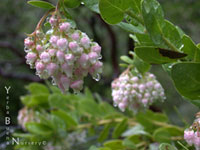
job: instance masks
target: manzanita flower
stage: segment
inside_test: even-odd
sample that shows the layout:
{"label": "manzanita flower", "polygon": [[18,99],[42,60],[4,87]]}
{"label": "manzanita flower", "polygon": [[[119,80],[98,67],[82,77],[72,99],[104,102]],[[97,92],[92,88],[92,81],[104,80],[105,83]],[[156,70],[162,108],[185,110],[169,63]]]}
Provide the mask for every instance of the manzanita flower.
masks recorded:
{"label": "manzanita flower", "polygon": [[189,128],[185,129],[184,133],[184,137],[185,141],[189,144],[188,145],[192,146],[193,144],[196,150],[200,150],[200,120],[199,115],[200,113],[197,113],[196,118],[197,118]]}
{"label": "manzanita flower", "polygon": [[84,77],[86,77],[89,73],[95,80],[99,80],[99,76],[102,72],[103,63],[100,62],[101,56],[101,47],[97,43],[92,41],[86,34],[76,29],[72,26],[70,22],[66,22],[62,20],[57,18],[55,15],[49,18],[49,22],[51,25],[51,29],[44,33],[41,29],[36,31],[36,36],[31,36],[25,39],[24,43],[27,54],[26,56],[27,62],[31,67],[36,69],[36,74],[41,78],[46,79],[52,77],[53,83],[57,84],[60,89],[64,92],[71,88],[76,92],[82,90]]}
{"label": "manzanita flower", "polygon": [[24,130],[26,130],[25,125],[26,123],[31,122],[39,122],[38,116],[37,118],[35,114],[35,112],[31,109],[27,109],[29,108],[25,107],[23,108],[19,111],[17,119],[19,124],[20,125],[21,125]]}
{"label": "manzanita flower", "polygon": [[141,108],[147,107],[157,100],[164,101],[165,97],[164,90],[161,85],[156,79],[154,75],[150,73],[146,73],[143,75],[138,76],[134,76],[131,72],[127,71],[125,71],[125,72],[121,74],[119,78],[115,79],[112,83],[112,95],[114,103],[114,106],[118,106],[120,110],[125,111],[126,108],[129,108],[135,111],[136,111]]}

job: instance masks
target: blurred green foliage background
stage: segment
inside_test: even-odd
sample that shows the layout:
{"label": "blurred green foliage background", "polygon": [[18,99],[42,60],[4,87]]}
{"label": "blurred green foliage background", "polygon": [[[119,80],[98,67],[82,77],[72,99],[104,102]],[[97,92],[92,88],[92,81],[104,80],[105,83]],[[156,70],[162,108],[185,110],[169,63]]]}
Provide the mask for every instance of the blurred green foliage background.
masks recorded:
{"label": "blurred green foliage background", "polygon": [[[1,0],[0,5],[0,117],[0,126],[4,125],[6,94],[5,86],[11,86],[10,95],[10,114],[12,118],[12,124],[15,125],[17,124],[16,118],[19,110],[22,106],[19,97],[26,93],[25,86],[31,82],[45,82],[38,78],[25,62],[24,56],[25,56],[23,44],[23,41],[26,36],[25,33],[32,33],[37,23],[44,12],[43,10],[32,7],[28,5],[26,0],[15,1],[11,0]],[[91,77],[88,77],[85,82],[87,87],[89,87],[92,92],[100,94],[103,99],[111,103],[112,103],[110,84],[113,79],[116,78],[123,69],[118,66],[120,62],[119,57],[122,55],[127,55],[129,50],[133,50],[134,46],[134,42],[129,37],[128,33],[115,26],[111,26],[104,23],[100,16],[94,13],[82,6],[80,7],[69,11],[75,20],[79,29],[85,32],[102,46],[104,69],[102,79],[98,82],[94,81]],[[194,41],[198,42],[200,39],[199,32],[200,34],[200,9],[199,11],[200,1],[196,0],[160,0],[161,3],[165,12],[166,18],[182,28],[188,35],[192,37]],[[151,71],[156,74],[157,77],[165,89],[167,97],[167,100],[163,103],[157,104],[151,108],[154,110],[166,112],[171,119],[172,123],[181,125],[181,115],[186,121],[190,122],[194,119],[194,115],[198,110],[196,107],[185,100],[177,93],[167,73],[163,71],[161,67],[153,66]],[[175,107],[176,107],[180,114],[177,113]],[[57,2],[52,0],[51,2],[55,3]]]}

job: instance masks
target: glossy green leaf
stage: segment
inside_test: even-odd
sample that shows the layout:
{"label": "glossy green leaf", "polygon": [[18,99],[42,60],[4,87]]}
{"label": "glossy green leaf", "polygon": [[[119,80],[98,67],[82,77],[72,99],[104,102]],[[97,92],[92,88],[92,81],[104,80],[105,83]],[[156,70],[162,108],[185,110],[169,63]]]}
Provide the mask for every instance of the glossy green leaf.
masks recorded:
{"label": "glossy green leaf", "polygon": [[144,127],[145,131],[147,131],[151,133],[156,129],[159,127],[159,126],[154,123],[157,122],[168,122],[168,119],[166,115],[159,113],[155,113],[149,110],[145,112],[146,113],[142,112],[138,113],[136,117],[137,121]]}
{"label": "glossy green leaf", "polygon": [[116,25],[118,26],[124,30],[130,33],[134,33],[132,34],[138,33],[142,33],[145,31],[139,26],[135,26],[131,24],[123,22],[121,22]]}
{"label": "glossy green leaf", "polygon": [[121,140],[112,140],[107,142],[106,143],[105,141],[104,146],[109,148],[113,150],[123,150],[121,149],[125,148],[125,145],[124,147]]}
{"label": "glossy green leaf", "polygon": [[124,139],[122,144],[124,144],[122,145],[130,149],[131,150],[133,150],[137,148],[134,142],[128,139]]}
{"label": "glossy green leaf", "polygon": [[126,131],[121,135],[124,137],[128,137],[134,135],[145,135],[150,136],[150,134],[148,132],[144,131],[144,127],[139,124],[135,126]]}
{"label": "glossy green leaf", "polygon": [[188,54],[188,58],[191,60],[193,60],[197,62],[200,62],[200,48],[198,48],[189,36],[185,35],[184,35],[182,39],[183,45],[182,49],[181,49],[184,53]]}
{"label": "glossy green leaf", "polygon": [[130,0],[130,5],[133,11],[137,14],[141,14],[141,0]]}
{"label": "glossy green leaf", "polygon": [[39,95],[22,96],[21,99],[22,103],[27,106],[31,107],[40,105],[45,106],[45,105],[48,106],[48,96],[50,95],[46,94],[37,94]]}
{"label": "glossy green leaf", "polygon": [[134,62],[133,63],[134,65],[141,74],[142,72],[142,74],[148,71],[149,71],[149,70],[151,66],[149,63],[145,62],[141,59],[135,54],[134,57]]}
{"label": "glossy green leaf", "polygon": [[143,47],[136,47],[135,50],[136,55],[140,58],[146,62],[154,64],[161,64],[175,62],[181,57],[185,55],[186,54],[181,53],[168,50],[161,49],[153,47],[147,46]]}
{"label": "glossy green leaf", "polygon": [[33,1],[28,1],[27,3],[33,6],[45,9],[49,9],[48,10],[56,7],[52,4],[48,2],[44,1],[32,0]]}
{"label": "glossy green leaf", "polygon": [[77,126],[78,125],[74,118],[72,117],[66,112],[62,110],[55,110],[51,112],[53,113],[51,114],[55,115],[60,118],[65,122],[68,129],[71,128],[73,128]]}
{"label": "glossy green leaf", "polygon": [[34,134],[45,136],[50,136],[53,132],[53,130],[49,127],[48,126],[41,123],[37,123],[29,122],[30,123],[26,123],[25,126],[28,131]]}
{"label": "glossy green leaf", "polygon": [[83,4],[91,10],[97,13],[99,13],[99,0],[83,0],[81,1],[85,3]]}
{"label": "glossy green leaf", "polygon": [[155,46],[155,45],[151,39],[149,35],[149,34],[140,33],[136,33],[135,35],[137,39],[138,43],[137,44],[141,46]]}
{"label": "glossy green leaf", "polygon": [[102,17],[107,23],[112,24],[116,24],[122,21],[124,17],[124,13],[130,6],[130,2],[127,0],[128,1],[120,0],[100,0],[99,3],[99,7],[100,13]]}
{"label": "glossy green leaf", "polygon": [[65,7],[70,8],[75,8],[79,6],[81,2],[79,1],[81,0],[64,0],[64,3]]}
{"label": "glossy green leaf", "polygon": [[33,95],[42,94],[49,94],[49,90],[48,89],[45,85],[38,83],[32,83],[27,86],[26,85],[26,89]]}
{"label": "glossy green leaf", "polygon": [[129,64],[133,64],[133,60],[127,56],[121,56],[120,59],[126,63]]}
{"label": "glossy green leaf", "polygon": [[159,150],[177,150],[177,148],[171,145],[166,143],[162,143],[159,147]]}
{"label": "glossy green leaf", "polygon": [[166,142],[170,143],[172,139],[172,137],[182,137],[183,133],[183,129],[182,132],[179,128],[173,127],[163,127],[161,128],[160,128],[154,131],[156,132],[153,133],[153,137],[155,141],[162,143],[162,142]]}
{"label": "glossy green leaf", "polygon": [[53,94],[51,95],[50,95],[48,99],[50,107],[53,109],[57,108],[60,109],[67,110],[68,109],[67,106],[67,101],[65,96],[61,94]]}
{"label": "glossy green leaf", "polygon": [[189,99],[194,100],[200,100],[200,63],[177,63],[179,64],[175,64],[172,68],[172,78],[174,82],[176,88],[181,95]]}
{"label": "glossy green leaf", "polygon": [[115,138],[117,138],[121,136],[123,132],[127,129],[128,125],[126,117],[123,121],[118,124],[117,125],[114,129],[113,134],[112,132],[112,137]]}
{"label": "glossy green leaf", "polygon": [[110,129],[112,128],[112,124],[107,124],[101,132],[98,139],[99,142],[104,142],[102,141],[106,140],[109,135]]}
{"label": "glossy green leaf", "polygon": [[159,3],[155,0],[146,0],[142,2],[142,12],[146,28],[149,33],[151,38],[155,44],[156,45],[163,48],[175,50],[180,48],[181,44],[181,38],[179,33],[177,30],[176,26],[175,26],[171,23],[170,22],[165,20],[163,11]]}

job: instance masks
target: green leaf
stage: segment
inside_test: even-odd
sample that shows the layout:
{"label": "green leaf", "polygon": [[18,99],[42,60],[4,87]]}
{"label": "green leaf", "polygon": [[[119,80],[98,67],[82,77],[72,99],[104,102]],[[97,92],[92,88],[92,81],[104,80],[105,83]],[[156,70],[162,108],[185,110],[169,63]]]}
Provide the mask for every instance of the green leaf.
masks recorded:
{"label": "green leaf", "polygon": [[121,56],[120,59],[126,63],[129,64],[133,64],[133,60],[127,56]]}
{"label": "green leaf", "polygon": [[177,150],[177,148],[171,145],[166,143],[162,143],[159,147],[159,150]]}
{"label": "green leaf", "polygon": [[124,139],[126,140],[123,140],[123,145],[128,148],[132,150],[132,149],[136,149],[137,148],[134,142],[128,139]]}
{"label": "green leaf", "polygon": [[31,107],[40,105],[43,106],[48,106],[48,98],[49,94],[37,94],[39,95],[34,95],[22,96],[21,99],[22,103],[27,106]]}
{"label": "green leaf", "polygon": [[135,67],[136,67],[139,72],[143,74],[144,73],[148,71],[149,71],[149,70],[151,66],[149,63],[145,62],[141,59],[135,54],[134,57],[134,62],[133,62]]}
{"label": "green leaf", "polygon": [[184,53],[188,54],[188,58],[191,60],[193,60],[199,62],[200,62],[200,50],[195,44],[189,36],[185,35],[184,35],[182,39],[183,45],[184,45],[182,49],[181,49]]}
{"label": "green leaf", "polygon": [[109,148],[113,150],[124,150],[122,149],[126,147],[124,146],[123,145],[121,140],[112,140],[107,142],[106,143],[105,141],[104,146]]}
{"label": "green leaf", "polygon": [[145,135],[150,136],[150,134],[145,131],[144,132],[144,127],[141,125],[139,124],[126,131],[121,135],[124,137],[128,137],[134,135]]}
{"label": "green leaf", "polygon": [[91,10],[97,13],[99,13],[99,0],[81,0],[83,1],[85,6],[89,8]]}
{"label": "green leaf", "polygon": [[98,139],[99,142],[102,142],[107,139],[108,135],[109,137],[109,132],[112,127],[112,124],[107,124],[101,132]]}
{"label": "green leaf", "polygon": [[28,1],[27,3],[33,6],[45,9],[49,9],[48,10],[56,7],[52,4],[48,2],[35,0],[31,0],[33,1]]}
{"label": "green leaf", "polygon": [[70,8],[75,8],[79,6],[81,2],[79,1],[81,0],[64,0],[64,3],[65,7]]}
{"label": "green leaf", "polygon": [[50,136],[52,134],[53,130],[48,126],[41,123],[37,123],[29,122],[30,123],[26,123],[25,126],[28,131],[34,134],[45,136]]}
{"label": "green leaf", "polygon": [[142,2],[142,12],[146,28],[149,33],[152,40],[157,46],[168,49],[175,50],[179,49],[181,45],[181,38],[179,33],[177,29],[173,24],[168,21],[165,20],[163,11],[159,3],[155,0],[146,0]]}
{"label": "green leaf", "polygon": [[130,3],[129,1],[119,0],[100,0],[99,3],[99,7],[100,13],[102,17],[105,21],[106,22],[110,24],[116,24],[122,21],[124,17],[124,12],[130,7]]}
{"label": "green leaf", "polygon": [[118,26],[124,30],[131,33],[135,34],[136,33],[142,33],[145,31],[139,26],[135,26],[131,24],[123,22],[121,22],[116,25]]}
{"label": "green leaf", "polygon": [[163,114],[159,113],[155,113],[149,110],[145,112],[146,113],[141,112],[137,114],[136,118],[139,123],[144,127],[145,131],[147,131],[151,133],[155,131],[154,130],[158,128],[159,126],[154,123],[157,122],[167,122],[168,120],[167,116]]}
{"label": "green leaf", "polygon": [[121,135],[127,128],[128,127],[127,118],[124,118],[126,119],[122,119],[124,120],[118,124],[117,125],[114,129],[113,134],[112,132],[112,137],[115,138],[117,138],[121,136]]}
{"label": "green leaf", "polygon": [[38,83],[32,83],[27,86],[26,87],[27,91],[28,89],[29,91],[32,95],[43,94],[49,94],[49,90],[48,89],[45,85]]}
{"label": "green leaf", "polygon": [[153,136],[154,140],[161,143],[164,142],[170,143],[172,139],[172,137],[182,137],[183,133],[184,132],[179,130],[181,129],[174,127],[164,127],[160,128],[156,130],[155,131],[153,134]]}
{"label": "green leaf", "polygon": [[200,100],[200,63],[177,63],[179,64],[175,64],[172,68],[172,78],[174,82],[176,88],[181,95],[189,99],[194,100]]}
{"label": "green leaf", "polygon": [[52,114],[55,115],[60,118],[65,122],[68,129],[71,128],[73,128],[77,126],[78,125],[74,118],[72,117],[66,112],[62,110],[54,110],[53,109]]}
{"label": "green leaf", "polygon": [[177,60],[178,59],[186,56],[185,54],[181,53],[168,50],[164,49],[157,48],[155,47],[146,46],[142,47],[136,47],[135,50],[136,55],[143,60],[148,63],[156,64],[160,64],[176,62]]}
{"label": "green leaf", "polygon": [[155,46],[155,45],[151,39],[149,35],[149,34],[140,33],[136,33],[135,35],[137,39],[136,43],[137,41],[138,43],[137,44],[141,46]]}
{"label": "green leaf", "polygon": [[141,0],[130,0],[131,4],[130,2],[131,5],[130,5],[132,9],[135,13],[136,14],[141,14]]}
{"label": "green leaf", "polygon": [[52,109],[56,108],[66,110],[68,109],[67,104],[67,99],[64,95],[60,94],[51,94],[48,99],[49,103],[49,104],[51,108]]}

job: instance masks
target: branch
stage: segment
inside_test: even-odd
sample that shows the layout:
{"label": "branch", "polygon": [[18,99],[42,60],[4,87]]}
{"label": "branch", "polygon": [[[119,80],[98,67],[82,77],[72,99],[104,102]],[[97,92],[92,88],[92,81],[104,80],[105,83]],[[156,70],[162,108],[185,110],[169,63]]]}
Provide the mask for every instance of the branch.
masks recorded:
{"label": "branch", "polygon": [[22,58],[24,58],[24,54],[20,52],[22,51],[19,50],[11,44],[12,43],[0,41],[0,48],[8,48],[9,49],[18,56]]}
{"label": "branch", "polygon": [[20,73],[20,74],[15,73],[11,72],[13,73],[7,73],[3,71],[4,70],[0,68],[0,75],[5,78],[14,79],[19,79],[25,81],[37,82],[41,82],[44,80],[42,80],[38,77],[33,75],[25,74]]}
{"label": "branch", "polygon": [[102,22],[102,23],[105,27],[107,30],[110,37],[111,43],[112,43],[111,48],[111,57],[114,70],[114,76],[118,74],[119,73],[119,69],[117,57],[117,47],[116,43],[117,45],[117,40],[115,34],[110,26],[111,25],[106,24],[102,19],[100,16],[101,15],[97,15]]}

